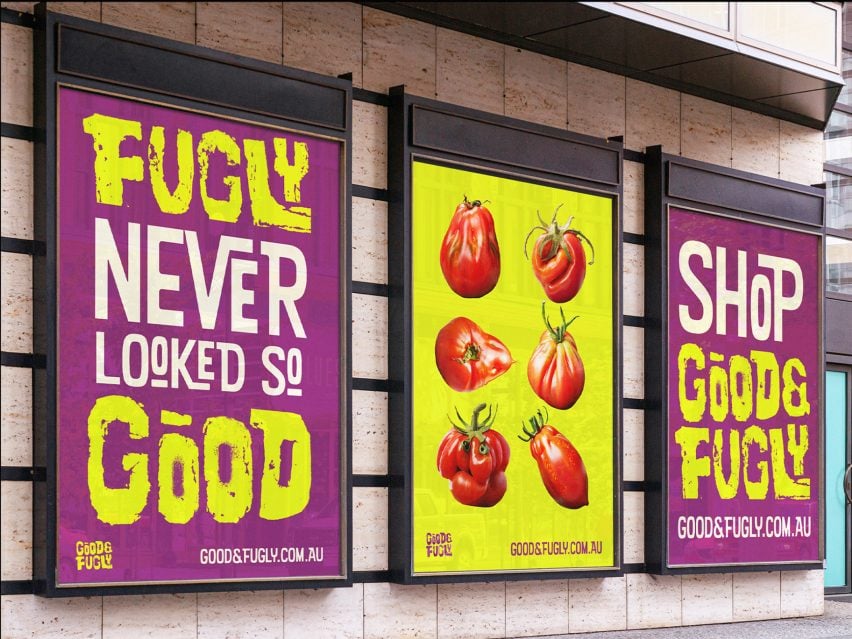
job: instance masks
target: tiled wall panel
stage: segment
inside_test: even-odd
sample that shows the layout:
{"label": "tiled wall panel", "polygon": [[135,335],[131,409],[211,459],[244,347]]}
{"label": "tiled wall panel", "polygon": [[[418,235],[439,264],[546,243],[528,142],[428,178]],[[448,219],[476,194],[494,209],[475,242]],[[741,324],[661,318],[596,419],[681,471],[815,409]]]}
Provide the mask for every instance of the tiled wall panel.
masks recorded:
{"label": "tiled wall panel", "polygon": [[0,91],[0,116],[4,123],[28,126],[32,125],[33,112],[32,103],[32,80],[33,66],[32,43],[32,29],[10,24],[4,22],[0,27],[0,77],[2,77],[2,91]]}
{"label": "tiled wall panel", "polygon": [[3,237],[23,239],[32,239],[33,235],[33,144],[27,141],[10,138],[2,138],[0,145],[0,212],[0,227]]}

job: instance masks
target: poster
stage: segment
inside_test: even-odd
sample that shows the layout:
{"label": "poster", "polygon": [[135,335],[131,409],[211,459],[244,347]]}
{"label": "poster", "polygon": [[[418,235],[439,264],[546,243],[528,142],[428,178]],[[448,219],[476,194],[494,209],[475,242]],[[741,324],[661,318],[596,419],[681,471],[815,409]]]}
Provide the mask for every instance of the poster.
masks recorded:
{"label": "poster", "polygon": [[671,207],[668,214],[668,560],[669,566],[700,566],[818,561],[819,557],[820,398],[821,316],[819,310],[820,236]]}
{"label": "poster", "polygon": [[334,141],[213,115],[63,87],[58,89],[57,300],[57,582],[58,586],[338,578],[346,572],[343,425],[341,312],[342,144]]}
{"label": "poster", "polygon": [[413,574],[430,575],[613,568],[617,560],[615,529],[614,322],[614,200],[609,197],[415,160],[412,175],[412,408]]}

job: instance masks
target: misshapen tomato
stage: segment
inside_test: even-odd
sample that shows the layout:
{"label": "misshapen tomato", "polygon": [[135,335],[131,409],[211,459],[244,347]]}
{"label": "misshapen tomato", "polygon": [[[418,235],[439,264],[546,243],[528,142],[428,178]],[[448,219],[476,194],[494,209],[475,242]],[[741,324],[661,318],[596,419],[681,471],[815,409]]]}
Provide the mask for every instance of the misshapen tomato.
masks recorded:
{"label": "misshapen tomato", "polygon": [[464,317],[458,317],[452,320],[439,331],[435,345],[435,358],[437,367],[445,382],[455,391],[464,392],[476,390],[506,372],[514,362],[508,349],[499,339],[485,332],[473,321]]}
{"label": "misshapen tomato", "polygon": [[540,224],[532,229],[525,240],[525,255],[530,236],[537,230],[544,231],[536,240],[531,259],[534,274],[540,282],[548,298],[552,301],[559,303],[567,302],[575,297],[583,284],[586,272],[586,254],[581,240],[588,243],[592,251],[592,258],[589,264],[594,264],[594,247],[588,238],[578,230],[569,228],[574,218],[570,216],[565,225],[559,225],[556,219],[559,207],[557,207],[550,224],[546,225],[539,214]]}
{"label": "misshapen tomato", "polygon": [[500,253],[492,216],[490,212],[479,200],[469,201],[465,195],[464,201],[458,205],[443,239],[440,254],[441,269],[448,284],[455,293],[465,298],[476,298],[484,296],[494,288],[500,276]]}
{"label": "misshapen tomato", "polygon": [[506,492],[507,486],[505,471],[509,462],[510,454],[508,443],[502,435],[491,428],[496,416],[496,408],[492,414],[490,407],[487,415],[480,421],[480,413],[486,408],[486,404],[481,404],[474,409],[470,423],[465,422],[456,410],[459,424],[451,422],[454,428],[445,435],[438,448],[437,467],[442,476],[449,480],[451,493],[457,501],[465,505],[483,507],[491,507],[500,501]]}
{"label": "misshapen tomato", "polygon": [[578,451],[566,437],[553,427],[544,423],[547,419],[546,412],[544,418],[540,411],[529,420],[532,429],[523,428],[524,436],[517,436],[523,441],[529,441],[531,455],[536,460],[541,478],[548,493],[557,503],[566,508],[577,509],[588,505],[588,479],[586,469]]}
{"label": "misshapen tomato", "polygon": [[577,317],[567,322],[561,307],[559,312],[563,323],[555,330],[550,324],[545,314],[543,301],[542,306],[542,314],[546,327],[540,338],[540,342],[530,358],[527,371],[529,383],[536,394],[551,406],[558,409],[567,409],[573,406],[582,394],[585,380],[585,370],[573,337],[566,329]]}

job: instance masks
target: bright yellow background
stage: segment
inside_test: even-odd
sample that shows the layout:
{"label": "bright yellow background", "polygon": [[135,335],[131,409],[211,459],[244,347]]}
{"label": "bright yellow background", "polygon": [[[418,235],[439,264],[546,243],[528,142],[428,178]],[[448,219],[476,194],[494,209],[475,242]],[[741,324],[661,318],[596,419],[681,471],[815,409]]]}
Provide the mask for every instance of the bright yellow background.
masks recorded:
{"label": "bright yellow background", "polygon": [[[614,562],[613,513],[613,257],[612,237],[613,201],[609,198],[417,162],[413,166],[412,236],[413,240],[413,487],[414,573],[528,570],[613,566]],[[543,299],[552,325],[559,323],[559,306],[546,297],[524,253],[523,239],[537,223],[537,209],[547,223],[560,203],[559,223],[574,215],[573,226],[590,238],[595,248],[595,263],[587,267],[585,282],[576,298],[563,305],[566,317],[579,316],[570,328],[586,371],[585,390],[576,404],[566,412],[548,407],[550,423],[574,444],[585,463],[589,480],[589,505],[574,511],[558,505],[546,491],[527,443],[518,440],[522,424],[546,404],[530,389],[525,368],[544,328],[540,310]],[[508,488],[501,502],[490,508],[464,506],[455,500],[436,466],[437,447],[450,426],[447,417],[456,407],[468,422],[474,406],[485,401],[499,407],[493,428],[505,436],[512,451],[506,472]],[[495,289],[480,299],[464,299],[455,294],[446,283],[439,264],[440,246],[453,213],[464,197],[485,201],[494,218],[501,259],[501,274]],[[507,345],[516,363],[505,373],[478,390],[467,393],[455,392],[443,381],[435,365],[434,344],[439,329],[456,316],[466,316]],[[603,554],[510,556],[511,542],[602,540]],[[426,534],[442,532],[452,533],[452,558],[426,557]],[[532,251],[536,232],[528,244]]]}

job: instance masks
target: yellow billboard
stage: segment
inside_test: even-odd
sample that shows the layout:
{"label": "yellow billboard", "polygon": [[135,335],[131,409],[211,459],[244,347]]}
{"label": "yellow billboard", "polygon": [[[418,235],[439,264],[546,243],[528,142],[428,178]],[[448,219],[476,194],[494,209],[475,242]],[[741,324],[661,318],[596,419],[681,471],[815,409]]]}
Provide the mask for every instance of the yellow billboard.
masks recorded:
{"label": "yellow billboard", "polygon": [[614,523],[616,506],[615,358],[614,237],[616,203],[613,198],[530,181],[416,160],[412,167],[412,441],[412,573],[422,575],[614,568],[618,557]]}

